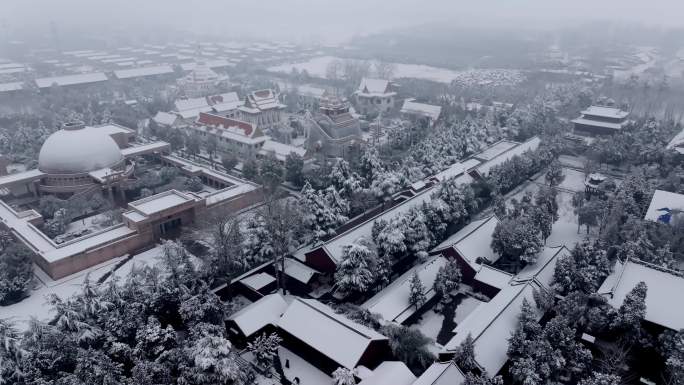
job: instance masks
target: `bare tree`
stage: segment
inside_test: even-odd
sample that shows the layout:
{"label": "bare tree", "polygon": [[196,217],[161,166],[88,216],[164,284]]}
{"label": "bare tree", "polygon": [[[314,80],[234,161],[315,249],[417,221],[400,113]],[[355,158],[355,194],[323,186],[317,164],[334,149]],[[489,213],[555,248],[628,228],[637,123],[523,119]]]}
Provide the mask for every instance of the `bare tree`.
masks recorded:
{"label": "bare tree", "polygon": [[396,70],[396,63],[387,62],[382,60],[378,60],[373,63],[374,73],[378,78],[390,80],[393,77]]}
{"label": "bare tree", "polygon": [[299,244],[302,228],[302,220],[300,211],[294,202],[286,198],[278,199],[272,197],[267,199],[265,205],[259,212],[261,219],[269,238],[269,243],[273,250],[273,265],[276,276],[276,285],[278,289],[285,289],[285,260],[286,256],[293,253]]}

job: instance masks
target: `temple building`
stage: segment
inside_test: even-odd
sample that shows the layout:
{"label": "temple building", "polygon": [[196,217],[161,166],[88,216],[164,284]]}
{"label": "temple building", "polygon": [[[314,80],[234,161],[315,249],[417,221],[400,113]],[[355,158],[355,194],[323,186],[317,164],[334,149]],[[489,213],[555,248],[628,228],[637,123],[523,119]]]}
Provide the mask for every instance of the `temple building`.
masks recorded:
{"label": "temple building", "polygon": [[594,136],[600,136],[611,135],[623,129],[629,122],[627,118],[629,113],[618,108],[597,106],[592,106],[581,112],[581,116],[573,120],[575,134]]}
{"label": "temple building", "polygon": [[321,99],[320,103],[319,112],[306,119],[307,131],[307,147],[311,153],[320,153],[326,156],[335,157],[345,157],[352,152],[357,147],[361,145],[362,140],[359,120],[350,114],[350,103],[345,99],[330,95]]}
{"label": "temple building", "polygon": [[280,102],[278,93],[271,89],[264,89],[251,92],[247,95],[243,106],[238,107],[239,113],[239,119],[252,124],[264,130],[273,128],[281,124],[282,120],[282,111],[287,107]]}
{"label": "temple building", "polygon": [[212,94],[216,91],[216,86],[220,79],[216,73],[204,63],[198,63],[190,73],[178,81],[179,85],[187,97],[192,98],[196,98]]}

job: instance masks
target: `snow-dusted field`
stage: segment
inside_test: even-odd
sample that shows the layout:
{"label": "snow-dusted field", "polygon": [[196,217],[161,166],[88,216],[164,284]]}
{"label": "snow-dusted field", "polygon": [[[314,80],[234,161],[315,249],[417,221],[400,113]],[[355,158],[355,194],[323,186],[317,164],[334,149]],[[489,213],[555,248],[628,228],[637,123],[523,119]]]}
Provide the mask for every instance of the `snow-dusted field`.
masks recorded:
{"label": "snow-dusted field", "polygon": [[[466,86],[485,85],[493,86],[504,85],[514,85],[524,80],[524,76],[521,71],[504,69],[476,69],[461,71],[456,71],[448,69],[429,66],[427,65],[395,63],[394,78],[413,78],[449,84],[454,81],[457,84]],[[325,78],[328,66],[333,60],[346,60],[331,56],[315,57],[305,62],[293,63],[288,63],[268,68],[268,72],[291,73],[293,68],[299,71],[305,70],[312,76],[321,78]]]}

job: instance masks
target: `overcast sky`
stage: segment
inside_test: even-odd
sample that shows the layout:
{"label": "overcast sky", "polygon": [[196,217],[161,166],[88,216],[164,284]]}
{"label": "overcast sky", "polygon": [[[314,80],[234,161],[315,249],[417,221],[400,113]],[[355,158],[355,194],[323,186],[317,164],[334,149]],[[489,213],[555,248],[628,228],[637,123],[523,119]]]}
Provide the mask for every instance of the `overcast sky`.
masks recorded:
{"label": "overcast sky", "polygon": [[323,41],[337,40],[385,29],[432,23],[475,24],[485,27],[519,25],[527,27],[544,27],[595,19],[606,19],[629,22],[637,21],[652,25],[684,27],[684,0],[422,0],[146,0],[0,0],[0,20],[10,29],[27,26],[47,29],[48,21],[55,21],[58,26],[97,25],[169,25],[202,33],[237,35],[251,35],[257,37],[278,37],[287,39],[311,36]]}

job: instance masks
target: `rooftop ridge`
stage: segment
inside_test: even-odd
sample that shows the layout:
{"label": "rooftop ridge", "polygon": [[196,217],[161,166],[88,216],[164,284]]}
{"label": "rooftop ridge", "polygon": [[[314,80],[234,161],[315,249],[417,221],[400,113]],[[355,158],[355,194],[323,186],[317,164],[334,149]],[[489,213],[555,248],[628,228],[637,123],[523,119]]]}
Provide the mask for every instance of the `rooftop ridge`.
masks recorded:
{"label": "rooftop ridge", "polygon": [[[369,340],[375,340],[377,339],[357,329],[352,327],[346,323],[341,321],[335,317],[302,299],[303,298],[296,297],[294,300],[305,305],[310,308],[329,319],[330,319],[337,323],[342,325],[346,328],[363,337]],[[322,306],[328,306],[324,304],[319,302]],[[350,320],[348,321],[356,323],[355,321]],[[342,315],[338,316],[346,318]],[[359,324],[360,325],[367,328],[366,326]]]}

